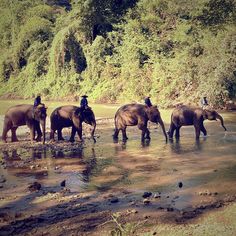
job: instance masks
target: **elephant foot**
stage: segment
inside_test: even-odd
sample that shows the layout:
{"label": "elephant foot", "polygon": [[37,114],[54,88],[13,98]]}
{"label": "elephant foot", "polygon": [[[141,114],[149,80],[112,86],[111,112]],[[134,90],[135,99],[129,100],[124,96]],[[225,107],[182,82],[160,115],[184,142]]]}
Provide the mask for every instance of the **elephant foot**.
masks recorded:
{"label": "elephant foot", "polygon": [[40,136],[35,139],[38,143],[39,142],[42,140],[41,136]]}
{"label": "elephant foot", "polygon": [[4,139],[2,139],[3,144],[4,143],[6,143],[8,142]]}
{"label": "elephant foot", "polygon": [[122,141],[125,142],[128,140],[128,137],[123,137]]}
{"label": "elephant foot", "polygon": [[92,138],[94,142],[95,144],[96,142],[96,140],[93,136]]}
{"label": "elephant foot", "polygon": [[114,135],[116,134],[112,135],[113,139],[116,140],[118,139],[118,135]]}
{"label": "elephant foot", "polygon": [[64,141],[64,138],[60,137],[59,136],[58,141]]}
{"label": "elephant foot", "polygon": [[10,140],[13,142],[18,142],[19,141],[16,137],[15,139]]}
{"label": "elephant foot", "polygon": [[75,142],[75,139],[70,138],[69,140],[71,143]]}

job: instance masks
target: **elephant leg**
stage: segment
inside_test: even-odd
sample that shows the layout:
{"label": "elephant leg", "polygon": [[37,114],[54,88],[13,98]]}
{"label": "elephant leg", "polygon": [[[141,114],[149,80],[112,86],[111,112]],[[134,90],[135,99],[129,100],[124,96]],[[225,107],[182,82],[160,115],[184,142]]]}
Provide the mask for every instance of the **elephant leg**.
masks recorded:
{"label": "elephant leg", "polygon": [[145,139],[145,134],[147,134],[149,136],[150,133],[147,127],[147,123],[146,125],[144,124],[139,124],[138,127],[142,132],[141,137],[142,143]]}
{"label": "elephant leg", "polygon": [[82,134],[82,127],[81,127],[78,129],[77,130],[78,137],[80,142],[83,141]]}
{"label": "elephant leg", "polygon": [[62,136],[62,129],[60,128],[61,129],[57,129],[58,137],[58,141],[62,140],[63,142],[64,138]]}
{"label": "elephant leg", "polygon": [[54,138],[55,130],[51,129],[50,132],[50,140],[54,140]]}
{"label": "elephant leg", "polygon": [[207,132],[203,124],[201,124],[200,129],[202,133],[203,131],[204,136],[208,135],[207,134]]}
{"label": "elephant leg", "polygon": [[12,136],[11,141],[14,142],[18,142],[17,136],[16,135],[16,131],[18,127],[12,127],[11,130]]}
{"label": "elephant leg", "polygon": [[126,141],[128,138],[126,132],[126,127],[122,128],[122,135],[123,141]]}
{"label": "elephant leg", "polygon": [[169,136],[170,139],[173,139],[173,135],[176,128],[176,127],[171,121],[171,124],[168,132],[167,132]]}
{"label": "elephant leg", "polygon": [[35,123],[31,122],[33,121],[29,121],[26,123],[30,130],[30,139],[32,142],[35,138]]}
{"label": "elephant leg", "polygon": [[120,129],[116,128],[115,129],[113,136],[113,139],[118,139],[118,137]]}
{"label": "elephant leg", "polygon": [[180,127],[176,127],[175,135],[176,139],[179,139],[180,135]]}
{"label": "elephant leg", "polygon": [[36,122],[35,125],[35,129],[37,133],[36,141],[38,142],[41,141],[42,135],[42,133],[39,122]]}
{"label": "elephant leg", "polygon": [[145,139],[145,137],[146,129],[142,129],[141,140],[143,143]]}
{"label": "elephant leg", "polygon": [[2,137],[2,141],[5,142],[7,142],[7,134],[9,130],[9,128],[5,125],[3,129]]}
{"label": "elephant leg", "polygon": [[146,130],[145,138],[149,140],[151,139],[150,136],[150,132],[148,128]]}
{"label": "elephant leg", "polygon": [[196,139],[199,139],[200,135],[200,127],[198,125],[194,125],[195,129]]}
{"label": "elephant leg", "polygon": [[76,133],[76,129],[73,125],[72,127],[71,136],[69,140],[70,142],[74,142],[76,140],[74,138]]}

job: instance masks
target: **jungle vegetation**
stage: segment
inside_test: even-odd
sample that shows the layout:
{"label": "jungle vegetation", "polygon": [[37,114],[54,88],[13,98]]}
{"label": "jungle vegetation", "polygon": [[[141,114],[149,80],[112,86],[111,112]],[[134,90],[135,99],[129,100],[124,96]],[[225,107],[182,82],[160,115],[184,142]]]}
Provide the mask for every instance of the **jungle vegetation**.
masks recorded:
{"label": "jungle vegetation", "polygon": [[99,102],[121,102],[142,101],[146,95],[150,95],[153,102],[166,107],[178,102],[197,103],[204,93],[213,105],[219,107],[227,100],[236,98],[236,0],[230,0],[64,0],[0,0],[0,96],[13,97],[31,98],[39,94],[45,99],[74,99],[83,94],[87,94],[90,101]]}

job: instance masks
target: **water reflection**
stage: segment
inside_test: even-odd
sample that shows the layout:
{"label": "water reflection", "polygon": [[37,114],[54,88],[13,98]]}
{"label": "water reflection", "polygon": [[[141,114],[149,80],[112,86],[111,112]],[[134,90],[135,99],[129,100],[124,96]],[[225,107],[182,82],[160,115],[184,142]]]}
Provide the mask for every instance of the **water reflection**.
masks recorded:
{"label": "water reflection", "polygon": [[203,140],[194,140],[193,143],[187,142],[187,143],[180,139],[172,140],[170,140],[170,148],[172,152],[172,153],[179,154],[185,154],[193,152],[194,153],[198,153],[202,151],[203,149],[204,143],[206,140],[206,138],[201,139]]}
{"label": "water reflection", "polygon": [[145,139],[145,140],[141,142],[141,145],[143,148],[151,146],[150,145],[150,139]]}
{"label": "water reflection", "polygon": [[10,160],[8,161],[12,160],[10,161],[17,160],[21,160],[20,156],[17,151],[18,150],[13,149],[15,150],[9,151],[2,151],[2,155],[4,160]]}
{"label": "water reflection", "polygon": [[65,150],[58,150],[45,148],[39,149],[33,148],[26,151],[18,150],[6,151],[2,151],[2,156],[6,164],[6,177],[9,177],[12,181],[14,180],[13,176],[17,177],[21,177],[21,179],[15,179],[15,182],[27,181],[27,179],[22,179],[22,177],[28,178],[31,177],[32,181],[36,179],[48,179],[52,180],[57,181],[56,179],[67,179],[67,182],[71,182],[72,187],[76,186],[81,185],[81,182],[85,183],[90,181],[90,177],[95,169],[97,168],[97,161],[95,152],[95,148],[88,149],[85,156],[83,149]]}
{"label": "water reflection", "polygon": [[31,158],[34,160],[39,159],[45,159],[47,156],[47,152],[46,148],[44,148],[39,150],[37,149],[32,149],[30,150],[31,154]]}

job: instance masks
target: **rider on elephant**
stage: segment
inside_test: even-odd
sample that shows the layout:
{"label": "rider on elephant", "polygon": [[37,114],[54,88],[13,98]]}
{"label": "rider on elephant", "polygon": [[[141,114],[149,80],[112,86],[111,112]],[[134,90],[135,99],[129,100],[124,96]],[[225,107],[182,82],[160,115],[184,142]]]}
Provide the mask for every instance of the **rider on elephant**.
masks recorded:
{"label": "rider on elephant", "polygon": [[87,97],[89,96],[86,95],[81,96],[82,98],[80,104],[81,109],[84,110],[87,108],[88,108],[88,104]]}
{"label": "rider on elephant", "polygon": [[37,107],[40,103],[41,105],[41,96],[39,95],[35,98],[34,103],[34,107]]}
{"label": "rider on elephant", "polygon": [[201,105],[202,109],[206,109],[209,105],[207,99],[207,97],[205,96],[201,99],[200,103],[201,101]]}
{"label": "rider on elephant", "polygon": [[42,103],[41,102],[41,96],[39,95],[38,94],[34,101],[33,110],[33,118],[35,115],[35,111],[36,107],[38,107],[40,105],[46,106]]}
{"label": "rider on elephant", "polygon": [[147,105],[149,107],[153,106],[152,105],[150,98],[150,96],[147,96],[144,100],[145,105]]}

